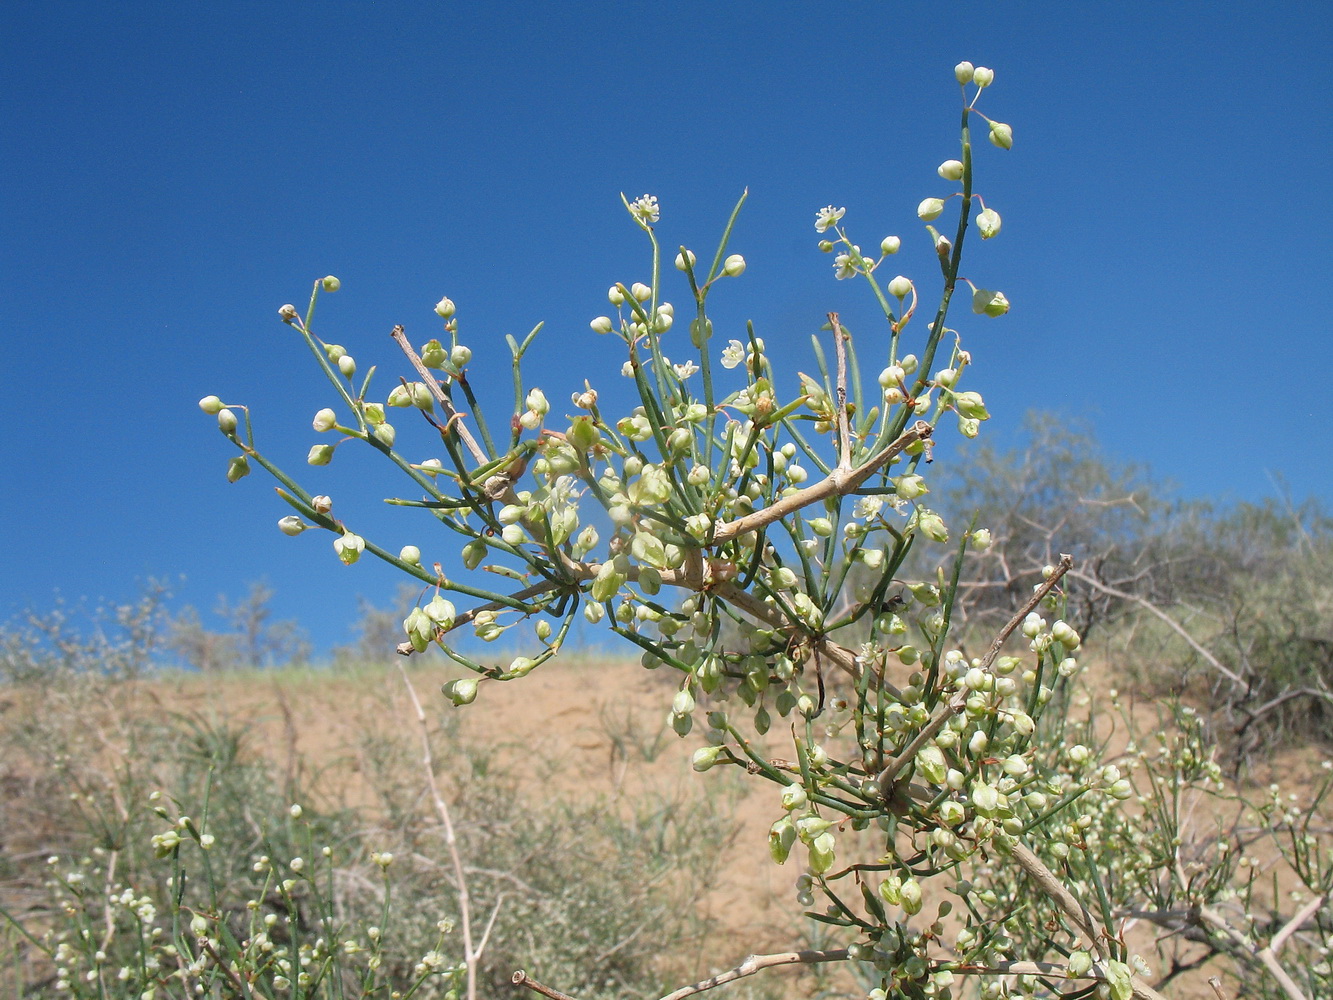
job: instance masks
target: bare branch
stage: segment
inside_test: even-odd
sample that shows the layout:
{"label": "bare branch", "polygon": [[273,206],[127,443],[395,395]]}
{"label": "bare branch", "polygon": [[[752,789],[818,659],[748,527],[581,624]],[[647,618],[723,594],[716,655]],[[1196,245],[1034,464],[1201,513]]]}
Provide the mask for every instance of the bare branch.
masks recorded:
{"label": "bare branch", "polygon": [[451,426],[455,428],[460,438],[478,464],[485,464],[487,458],[470,431],[462,422],[462,416],[408,341],[403,326],[397,325],[391,330],[391,336],[406,356],[443,410],[446,418],[446,426]]}
{"label": "bare branch", "polygon": [[834,336],[835,350],[837,365],[837,382],[836,389],[837,417],[839,440],[839,453],[838,470],[843,471],[851,471],[851,446],[847,407],[847,373],[845,335],[840,325],[838,312],[831,312],[827,314]]}
{"label": "bare branch", "polygon": [[576,1000],[567,994],[545,985],[531,978],[522,970],[518,970],[511,976],[511,981],[514,985],[522,986],[551,1000]]}
{"label": "bare branch", "polygon": [[690,985],[682,987],[664,996],[660,1000],[679,1000],[755,974],[765,969],[787,965],[845,961],[848,957],[848,949],[833,949],[829,950],[803,950],[761,955],[750,955],[737,967]]}

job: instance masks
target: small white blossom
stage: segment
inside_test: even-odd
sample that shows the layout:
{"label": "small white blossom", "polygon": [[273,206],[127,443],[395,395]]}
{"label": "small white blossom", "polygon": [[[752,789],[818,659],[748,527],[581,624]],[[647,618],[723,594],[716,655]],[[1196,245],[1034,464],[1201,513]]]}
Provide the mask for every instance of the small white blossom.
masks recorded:
{"label": "small white blossom", "polygon": [[656,197],[648,194],[644,194],[630,204],[630,210],[632,215],[643,224],[649,224],[656,223],[660,217],[660,211],[658,201]]}
{"label": "small white blossom", "polygon": [[816,232],[824,233],[830,226],[834,226],[845,214],[846,208],[835,208],[831,204],[817,212],[815,226]]}
{"label": "small white blossom", "polygon": [[739,340],[732,339],[726,348],[722,351],[721,362],[724,368],[733,369],[739,365],[744,359],[744,348]]}
{"label": "small white blossom", "polygon": [[681,364],[676,364],[672,366],[677,377],[683,380],[689,377],[699,371],[698,366],[692,361]]}

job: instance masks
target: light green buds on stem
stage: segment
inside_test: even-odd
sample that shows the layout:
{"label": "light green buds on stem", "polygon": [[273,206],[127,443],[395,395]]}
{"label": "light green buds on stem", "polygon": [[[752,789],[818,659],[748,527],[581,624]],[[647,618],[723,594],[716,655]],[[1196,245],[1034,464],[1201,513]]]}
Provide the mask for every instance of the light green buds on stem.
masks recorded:
{"label": "light green buds on stem", "polygon": [[446,296],[437,302],[434,308],[435,313],[442,318],[447,320],[454,316],[456,311],[456,307],[454,302]]}
{"label": "light green buds on stem", "polygon": [[994,71],[986,67],[976,67],[973,72],[972,78],[972,82],[982,89],[991,85],[994,79]]}
{"label": "light green buds on stem", "polygon": [[989,418],[982,396],[978,392],[971,391],[955,394],[953,398],[953,406],[959,414],[965,417],[980,420],[984,420]]}
{"label": "light green buds on stem", "polygon": [[727,752],[723,746],[706,746],[698,749],[693,753],[691,762],[693,770],[697,772],[703,772],[712,768],[719,760],[727,758]]}
{"label": "light green buds on stem", "polygon": [[235,431],[238,423],[236,416],[230,409],[223,408],[216,411],[219,429],[229,435]]}
{"label": "light green buds on stem", "polygon": [[348,531],[334,541],[334,548],[337,555],[344,564],[350,565],[358,561],[365,547],[365,540],[352,532]]}
{"label": "light green buds on stem", "polygon": [[904,299],[912,290],[912,282],[906,277],[902,275],[898,275],[889,282],[887,288],[889,293],[900,300]]}
{"label": "light green buds on stem", "polygon": [[473,678],[464,678],[451,681],[442,686],[442,692],[450,701],[454,705],[459,707],[470,704],[475,701],[478,689],[478,681]]}
{"label": "light green buds on stem", "polygon": [[979,233],[982,239],[990,239],[1000,232],[1002,221],[1000,215],[992,209],[987,208],[978,215],[976,221]]}
{"label": "light green buds on stem", "polygon": [[696,255],[691,251],[686,250],[681,253],[678,253],[675,259],[675,266],[677,270],[684,271],[688,268],[692,268],[696,262]]}
{"label": "light green buds on stem", "polygon": [[205,413],[211,415],[217,415],[223,408],[223,403],[219,397],[215,395],[210,395],[201,399],[198,404],[201,410]]}
{"label": "light green buds on stem", "polygon": [[331,462],[335,448],[333,445],[315,445],[310,448],[307,458],[307,464],[314,466],[320,466],[327,465]]}
{"label": "light green buds on stem", "polygon": [[409,565],[420,565],[421,554],[420,550],[417,546],[408,544],[402,547],[399,554],[399,559],[403,562]]}
{"label": "light green buds on stem", "polygon": [[964,165],[961,161],[954,159],[950,159],[941,163],[937,169],[937,174],[943,179],[953,181],[957,181],[962,179],[964,175]]}
{"label": "light green buds on stem", "polygon": [[337,365],[340,372],[344,377],[350,378],[356,374],[356,364],[354,359],[349,355],[345,354],[338,358]]}
{"label": "light green buds on stem", "polygon": [[341,288],[341,283],[339,279],[332,275],[328,275],[321,280],[321,286],[324,291],[331,293],[336,292]]}
{"label": "light green buds on stem", "polygon": [[994,318],[1004,315],[1009,311],[1010,304],[1005,295],[1001,292],[984,289],[976,289],[973,294],[973,300],[972,304],[973,312],[979,315],[983,314]]}
{"label": "light green buds on stem", "polygon": [[317,412],[312,422],[313,429],[318,432],[325,432],[336,426],[337,421],[335,411],[329,408],[323,408]]}
{"label": "light green buds on stem", "polygon": [[881,243],[881,252],[886,255],[892,255],[897,253],[901,246],[901,239],[896,236],[889,236],[884,238]]}
{"label": "light green buds on stem", "polygon": [[234,456],[229,462],[226,477],[228,483],[233,483],[246,476],[251,472],[247,457],[245,455]]}
{"label": "light green buds on stem", "polygon": [[289,515],[279,519],[278,524],[279,530],[284,534],[290,536],[295,536],[300,534],[311,526],[295,515]]}
{"label": "light green buds on stem", "polygon": [[725,259],[723,265],[723,273],[729,276],[734,277],[738,276],[744,272],[746,268],[746,262],[743,256],[739,254],[732,254]]}
{"label": "light green buds on stem", "polygon": [[1012,149],[1013,139],[1012,130],[1009,125],[998,122],[992,122],[989,134],[989,139],[992,144],[1006,150]]}
{"label": "light green buds on stem", "polygon": [[611,333],[613,329],[613,323],[609,316],[599,316],[590,321],[590,328],[595,332],[603,335]]}
{"label": "light green buds on stem", "polygon": [[917,209],[917,216],[924,221],[931,221],[937,218],[942,214],[944,207],[944,202],[942,199],[930,197],[921,201]]}
{"label": "light green buds on stem", "polygon": [[973,64],[964,60],[955,66],[954,71],[956,79],[961,86],[973,81],[975,70]]}

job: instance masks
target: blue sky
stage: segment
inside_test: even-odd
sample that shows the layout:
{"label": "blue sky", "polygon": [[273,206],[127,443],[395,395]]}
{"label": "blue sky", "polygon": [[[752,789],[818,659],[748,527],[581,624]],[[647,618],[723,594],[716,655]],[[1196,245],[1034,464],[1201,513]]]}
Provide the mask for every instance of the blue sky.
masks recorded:
{"label": "blue sky", "polygon": [[[331,394],[275,310],[332,272],[344,289],[322,302],[317,329],[381,371],[383,393],[404,369],[386,334],[399,322],[419,344],[439,326],[430,308],[442,294],[455,299],[478,385],[496,387],[495,420],[509,394],[502,337],[548,323],[531,371],[558,406],[586,375],[613,393],[620,357],[587,329],[612,282],[647,278],[646,249],[617,196],[658,195],[663,243],[711,248],[742,187],[751,195],[732,242],[750,269],[716,294],[719,325],[737,333],[750,317],[785,369],[810,368],[808,339],[829,308],[870,321],[866,291],[835,282],[811,224],[817,208],[834,202],[867,249],[889,232],[903,236],[902,271],[929,279],[933,266],[915,204],[948,189],[933,168],[957,152],[955,63],[964,58],[997,71],[980,109],[1014,126],[1014,150],[979,149],[978,188],[1006,220],[1000,238],[974,248],[966,272],[1014,302],[999,322],[954,313],[977,363],[971,378],[995,415],[985,432],[1002,443],[1032,406],[1087,419],[1113,457],[1145,462],[1191,497],[1257,501],[1282,477],[1296,498],[1333,496],[1333,423],[1327,415],[1333,232],[1327,85],[1333,16],[1324,4],[645,4],[67,3],[4,4],[0,28],[0,358],[8,387],[10,426],[0,442],[5,533],[0,618],[56,594],[127,599],[147,576],[173,579],[178,599],[205,608],[267,576],[279,616],[301,619],[322,649],[345,640],[357,595],[387,599],[395,577],[379,565],[340,566],[322,533],[287,539],[273,525],[285,511],[262,475],[226,484],[227,445],[194,403],[209,392],[253,407],[261,448],[303,475],[311,415]],[[340,451],[338,465],[305,477],[396,548],[430,526],[377,503],[397,487]]]}

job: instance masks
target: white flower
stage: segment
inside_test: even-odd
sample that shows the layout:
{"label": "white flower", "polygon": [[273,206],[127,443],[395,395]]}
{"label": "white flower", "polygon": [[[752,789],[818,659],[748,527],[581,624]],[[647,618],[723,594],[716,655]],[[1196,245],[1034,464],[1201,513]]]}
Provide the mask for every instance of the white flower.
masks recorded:
{"label": "white flower", "polygon": [[856,262],[851,254],[844,253],[838,255],[835,259],[834,263],[835,271],[835,276],[837,280],[843,280],[852,276],[857,273],[857,266]]}
{"label": "white flower", "polygon": [[739,340],[732,339],[722,353],[721,362],[724,368],[733,369],[739,365],[744,359],[744,348]]}
{"label": "white flower", "polygon": [[677,364],[672,366],[677,377],[683,380],[696,373],[700,369],[691,361],[681,364]]}
{"label": "white flower", "polygon": [[634,370],[633,363],[629,361],[625,361],[622,365],[621,372],[622,376],[632,378],[634,377]]}
{"label": "white flower", "polygon": [[835,224],[845,215],[846,208],[835,208],[830,204],[817,212],[815,226],[817,232],[822,233]]}
{"label": "white flower", "polygon": [[650,224],[659,221],[660,213],[657,197],[648,194],[644,194],[630,204],[630,210],[632,215],[643,224]]}
{"label": "white flower", "polygon": [[871,518],[879,514],[884,502],[882,497],[873,495],[859,497],[854,508],[854,516],[863,519]]}
{"label": "white flower", "polygon": [[365,540],[352,532],[346,532],[334,541],[334,548],[341,561],[349,565],[355,563],[359,558],[365,547]]}

